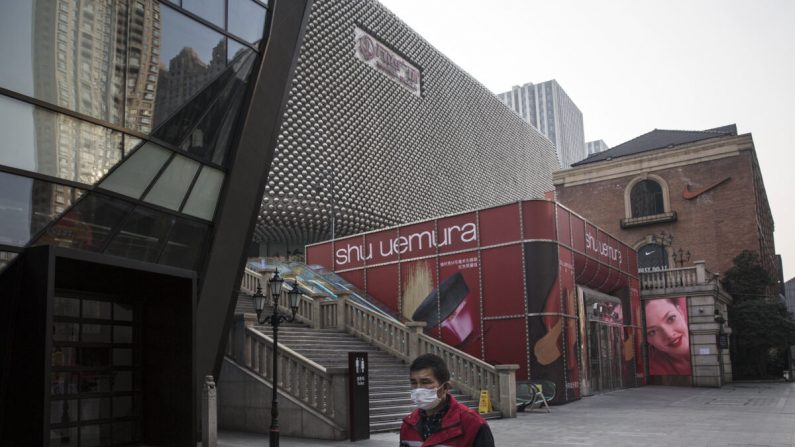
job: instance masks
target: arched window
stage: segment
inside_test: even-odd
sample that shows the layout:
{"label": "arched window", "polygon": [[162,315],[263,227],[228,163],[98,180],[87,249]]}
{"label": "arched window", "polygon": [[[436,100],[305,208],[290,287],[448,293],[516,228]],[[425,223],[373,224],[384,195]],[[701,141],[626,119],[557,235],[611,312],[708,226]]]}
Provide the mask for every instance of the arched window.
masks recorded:
{"label": "arched window", "polygon": [[662,187],[655,181],[646,179],[638,182],[633,186],[630,194],[631,210],[631,217],[635,218],[660,214],[665,213],[663,192]]}
{"label": "arched window", "polygon": [[663,270],[668,268],[668,257],[666,249],[662,244],[650,243],[640,247],[637,251],[638,259],[638,271],[650,271]]}

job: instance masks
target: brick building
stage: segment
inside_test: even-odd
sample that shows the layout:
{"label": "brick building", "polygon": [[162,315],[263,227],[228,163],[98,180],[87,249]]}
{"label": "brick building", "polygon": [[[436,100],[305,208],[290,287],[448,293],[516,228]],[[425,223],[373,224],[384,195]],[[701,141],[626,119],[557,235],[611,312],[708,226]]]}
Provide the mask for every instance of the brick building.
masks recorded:
{"label": "brick building", "polygon": [[[702,131],[654,130],[604,152],[597,153],[565,170],[556,172],[553,177],[557,200],[637,250],[643,302],[647,304],[659,299],[680,300],[687,312],[691,373],[663,374],[656,378],[650,370],[651,383],[689,384],[715,386],[732,380],[726,335],[732,331],[724,324],[730,297],[723,291],[717,279],[732,266],[732,259],[745,249],[759,253],[761,262],[774,279],[780,277],[773,237],[774,226],[751,134],[738,135],[735,125]],[[768,293],[776,296],[780,288],[774,285]],[[649,341],[648,352],[654,351]]]}
{"label": "brick building", "polygon": [[554,175],[557,199],[638,250],[640,269],[649,271],[691,265],[693,261],[703,260],[712,273],[725,273],[732,265],[732,259],[744,249],[756,251],[773,278],[779,278],[773,238],[774,226],[751,134],[737,135],[735,125],[704,131],[655,130],[575,164],[571,169],[559,171]]}

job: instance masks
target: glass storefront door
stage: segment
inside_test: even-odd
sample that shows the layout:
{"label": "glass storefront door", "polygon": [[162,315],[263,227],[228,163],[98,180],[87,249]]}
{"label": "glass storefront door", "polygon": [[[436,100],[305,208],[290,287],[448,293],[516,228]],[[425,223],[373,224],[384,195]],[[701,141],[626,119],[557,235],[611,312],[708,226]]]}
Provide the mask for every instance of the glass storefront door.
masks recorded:
{"label": "glass storefront door", "polygon": [[589,337],[589,363],[591,376],[590,391],[594,393],[600,393],[622,388],[621,363],[621,351],[622,335],[620,326],[608,324],[600,321],[589,321],[588,327]]}

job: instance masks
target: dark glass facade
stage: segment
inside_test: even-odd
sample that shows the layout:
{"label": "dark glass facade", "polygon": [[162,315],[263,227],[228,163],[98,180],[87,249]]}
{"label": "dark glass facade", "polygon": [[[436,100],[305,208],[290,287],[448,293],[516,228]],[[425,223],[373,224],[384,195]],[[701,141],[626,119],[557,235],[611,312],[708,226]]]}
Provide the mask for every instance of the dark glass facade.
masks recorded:
{"label": "dark glass facade", "polygon": [[[253,81],[266,63],[263,54],[273,6],[257,0],[9,0],[0,3],[0,88],[0,306],[12,309],[0,318],[0,438],[14,445],[194,445],[196,378],[213,372],[219,358],[214,344],[221,343],[226,310],[234,307],[230,292],[252,230],[230,229],[230,220],[253,221],[260,200],[235,203],[226,188],[256,190],[266,177],[269,161],[268,142],[260,138],[241,146],[255,89]],[[282,77],[268,84],[280,99],[289,81],[290,63],[272,64]],[[236,157],[253,157],[258,173],[236,171]],[[268,111],[268,120],[260,120],[260,129],[277,129],[279,113]],[[34,403],[15,414],[9,405],[23,396]],[[292,42],[301,35],[300,19],[291,19]],[[282,7],[302,19],[305,4]],[[213,296],[199,310],[202,293]],[[281,100],[264,103],[280,111]],[[213,256],[224,260],[208,267]]]}
{"label": "dark glass facade", "polygon": [[153,0],[29,1],[13,0],[0,4],[0,34],[5,42],[0,48],[0,59],[17,61],[0,66],[0,185],[0,248],[8,259],[26,246],[51,244],[105,253],[132,259],[191,268],[201,264],[201,251],[189,248],[204,243],[209,234],[227,171],[229,154],[239,127],[248,85],[268,19],[268,4],[254,0],[188,0],[164,3]]}

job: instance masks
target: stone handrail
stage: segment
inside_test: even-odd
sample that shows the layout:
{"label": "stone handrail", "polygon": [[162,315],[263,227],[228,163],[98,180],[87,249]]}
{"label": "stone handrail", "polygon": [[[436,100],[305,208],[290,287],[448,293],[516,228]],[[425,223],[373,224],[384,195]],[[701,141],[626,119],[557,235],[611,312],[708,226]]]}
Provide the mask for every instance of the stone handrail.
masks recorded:
{"label": "stone handrail", "polygon": [[714,283],[715,276],[706,269],[704,261],[696,261],[692,267],[676,268],[657,271],[643,272],[639,272],[640,286],[641,290],[649,290],[710,285]]}
{"label": "stone handrail", "polygon": [[[407,362],[424,353],[432,353],[440,356],[446,360],[455,386],[473,397],[479,398],[481,390],[488,390],[494,408],[502,413],[504,417],[516,417],[516,386],[515,375],[518,365],[491,365],[423,333],[425,322],[409,322],[404,324],[365,307],[349,299],[347,293],[339,293],[337,299],[315,298],[301,295],[296,319],[318,329],[331,328],[345,331],[378,347]],[[247,335],[245,340],[238,340],[233,336],[229,343],[268,345],[259,338]],[[267,354],[267,349],[245,348],[258,353],[255,371],[259,372],[263,364],[262,356]],[[300,359],[311,361],[287,349],[291,356],[286,362],[299,369]],[[280,299],[280,310],[288,312],[286,294],[284,290]],[[259,273],[246,269],[246,274],[262,280]],[[228,348],[228,354],[236,355],[232,348]],[[279,362],[283,361],[280,355]]]}
{"label": "stone handrail", "polygon": [[[251,269],[246,266],[244,273],[241,283],[240,290],[250,295],[252,295],[256,292],[258,281],[262,281],[262,275]],[[263,287],[267,287],[267,283],[261,284]],[[268,290],[266,288],[262,290]]]}
{"label": "stone handrail", "polygon": [[[280,343],[278,351],[278,370],[277,374],[279,390],[298,400],[303,404],[334,421],[341,427],[347,427],[347,401],[344,397],[347,384],[347,368],[326,368],[301,355]],[[256,320],[253,314],[241,314],[235,316],[235,322],[226,353],[238,363],[268,382],[273,383],[273,342],[272,338],[256,330],[253,326]]]}
{"label": "stone handrail", "polygon": [[451,373],[453,386],[478,399],[482,390],[488,390],[494,408],[502,413],[504,417],[516,417],[516,386],[515,375],[518,365],[502,365],[494,366],[442,342],[423,333],[425,322],[411,322],[403,324],[364,307],[348,299],[346,295],[340,295],[338,309],[342,309],[343,319],[337,322],[338,327],[387,351],[407,362],[422,354],[429,353],[436,354],[445,360]]}

